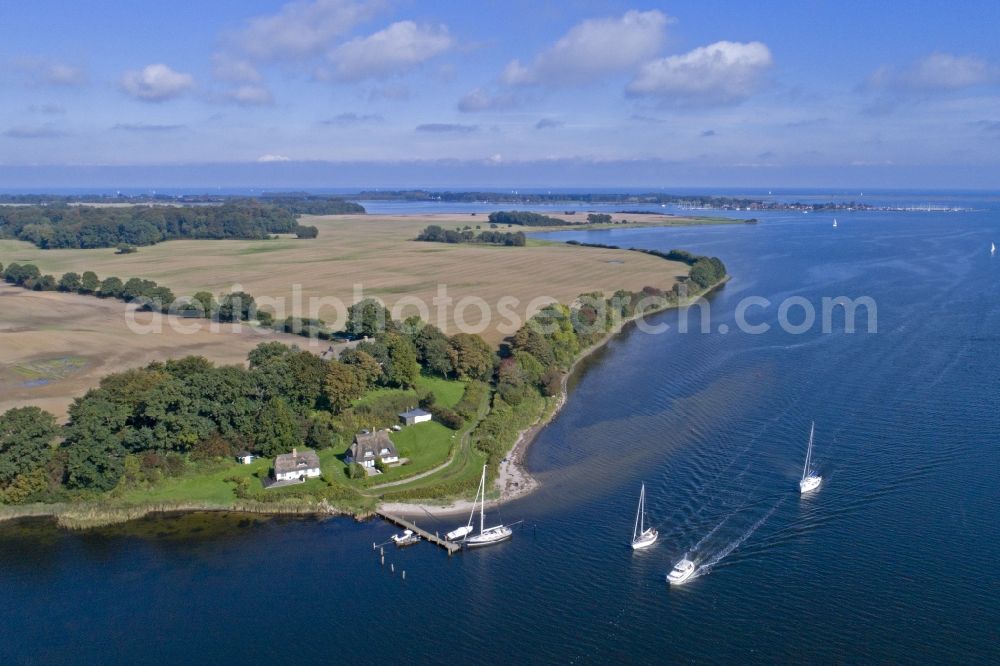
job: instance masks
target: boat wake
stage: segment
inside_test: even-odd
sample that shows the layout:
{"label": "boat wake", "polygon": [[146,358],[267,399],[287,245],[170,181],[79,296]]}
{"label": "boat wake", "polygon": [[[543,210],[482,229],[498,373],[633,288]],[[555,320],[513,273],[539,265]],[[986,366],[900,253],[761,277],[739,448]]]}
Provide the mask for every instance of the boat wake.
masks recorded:
{"label": "boat wake", "polygon": [[727,515],[694,545],[689,551],[693,553],[698,551],[721,527],[727,523],[730,518],[736,515],[739,511],[737,510]]}
{"label": "boat wake", "polygon": [[[698,567],[694,575],[696,577],[709,573],[712,568],[733,552],[752,536],[775,512],[785,500],[784,496],[774,505],[768,510],[766,514],[749,527],[745,532],[728,544]],[[728,518],[726,518],[713,531],[717,530]],[[707,537],[702,539],[699,543],[704,542]]]}

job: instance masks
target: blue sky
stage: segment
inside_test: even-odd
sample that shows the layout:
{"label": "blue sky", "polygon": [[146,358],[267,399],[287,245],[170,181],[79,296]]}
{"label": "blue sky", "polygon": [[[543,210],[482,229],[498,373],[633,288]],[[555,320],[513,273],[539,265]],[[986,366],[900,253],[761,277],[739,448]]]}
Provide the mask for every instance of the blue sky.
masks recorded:
{"label": "blue sky", "polygon": [[91,186],[536,186],[782,186],[995,187],[1000,173],[1000,3],[862,2],[600,2],[337,0],[89,3],[36,1],[0,5],[0,86],[0,187]]}

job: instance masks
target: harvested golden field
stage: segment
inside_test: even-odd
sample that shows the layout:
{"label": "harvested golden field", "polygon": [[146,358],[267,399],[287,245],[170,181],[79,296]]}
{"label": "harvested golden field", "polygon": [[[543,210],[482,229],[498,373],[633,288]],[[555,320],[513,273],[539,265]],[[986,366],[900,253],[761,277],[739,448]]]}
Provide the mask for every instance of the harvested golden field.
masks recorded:
{"label": "harvested golden field", "polygon": [[[236,288],[248,291],[280,318],[290,315],[322,319],[331,325],[343,324],[344,310],[333,303],[352,304],[362,295],[380,298],[401,317],[417,314],[451,332],[459,331],[456,319],[495,345],[514,330],[532,309],[547,301],[571,302],[579,294],[592,291],[637,290],[647,285],[669,289],[688,266],[635,252],[530,242],[526,248],[419,242],[412,240],[425,225],[488,227],[486,217],[448,214],[412,216],[336,216],[303,218],[301,223],[320,227],[319,238],[308,240],[288,238],[260,241],[172,241],[141,248],[136,254],[116,255],[113,250],[41,250],[21,241],[0,241],[0,262],[32,262],[58,278],[63,272],[93,270],[101,277],[146,277],[171,288],[179,297],[201,290],[223,293]],[[645,223],[678,223],[677,218],[646,216]],[[469,296],[481,299],[485,306],[469,301]],[[489,310],[489,321],[483,320],[483,307]],[[442,288],[451,303],[440,299]],[[414,302],[427,304],[423,311]]]}
{"label": "harvested golden field", "polygon": [[[206,322],[195,333],[183,334],[170,325],[172,318],[145,312],[131,312],[131,307],[119,301],[72,294],[29,291],[0,282],[0,413],[14,407],[33,405],[46,409],[62,418],[73,399],[96,385],[103,376],[129,368],[142,366],[154,361],[194,354],[204,356],[219,364],[244,363],[249,351],[262,341],[273,340],[300,344],[308,341],[298,337],[270,332],[256,332],[244,324],[241,332],[234,332],[231,326],[219,325],[213,333]],[[145,333],[158,319],[164,322],[161,333]],[[136,331],[129,327],[129,317],[134,317]]]}

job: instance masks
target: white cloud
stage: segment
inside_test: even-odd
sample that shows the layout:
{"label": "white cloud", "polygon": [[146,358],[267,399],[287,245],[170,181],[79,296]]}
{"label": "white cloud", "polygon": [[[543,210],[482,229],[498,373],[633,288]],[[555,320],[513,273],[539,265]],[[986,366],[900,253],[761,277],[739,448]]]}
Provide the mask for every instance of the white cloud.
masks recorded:
{"label": "white cloud", "polygon": [[244,106],[264,106],[273,104],[274,100],[272,93],[263,82],[263,77],[255,65],[247,60],[225,53],[215,53],[213,57],[213,75],[216,80],[227,82],[230,86],[226,89],[213,95],[216,99],[225,102],[233,103]]}
{"label": "white cloud", "polygon": [[86,74],[82,67],[38,57],[22,57],[13,61],[14,68],[20,71],[29,86],[75,86],[83,84],[86,79]]}
{"label": "white cloud", "polygon": [[370,78],[385,78],[410,69],[450,49],[455,44],[445,25],[419,25],[411,21],[399,21],[384,29],[366,37],[355,38],[339,46],[327,55],[333,69],[323,69],[317,74],[321,78],[333,78],[346,81],[358,81]]}
{"label": "white cloud", "polygon": [[645,64],[625,90],[632,96],[658,96],[665,100],[686,104],[725,104],[737,102],[747,98],[758,88],[762,74],[773,65],[773,58],[767,46],[760,42],[743,43],[720,41],[683,54],[666,57]]}
{"label": "white cloud", "polygon": [[627,70],[654,56],[662,46],[665,36],[665,27],[674,20],[656,9],[644,12],[631,10],[619,18],[588,19],[574,26],[553,45],[541,53],[528,65],[514,59],[509,63],[500,78],[507,85],[522,85],[543,84],[551,85],[587,83],[597,78],[613,73]]}
{"label": "white cloud", "polygon": [[259,83],[262,79],[261,74],[251,62],[225,53],[215,53],[213,57],[213,76],[220,80],[238,83]]}
{"label": "white cloud", "polygon": [[247,106],[264,106],[273,104],[273,96],[269,89],[263,85],[251,84],[247,84],[237,86],[223,93],[223,97],[227,100],[236,104]]}
{"label": "white cloud", "polygon": [[929,92],[957,90],[996,81],[998,77],[998,69],[981,59],[973,56],[961,56],[940,52],[934,52],[904,68],[883,65],[870,76],[866,84],[869,89],[903,92]]}
{"label": "white cloud", "polygon": [[476,88],[461,98],[457,105],[459,110],[465,112],[473,112],[508,109],[518,105],[518,100],[514,95],[507,93],[492,94],[481,88]]}
{"label": "white cloud", "polygon": [[151,64],[140,70],[130,70],[125,73],[120,82],[121,89],[131,96],[143,101],[156,102],[164,101],[178,96],[194,87],[194,80],[191,75],[175,71],[165,64]]}
{"label": "white cloud", "polygon": [[286,162],[291,161],[291,158],[282,155],[270,154],[265,154],[259,157],[255,160],[259,163]]}
{"label": "white cloud", "polygon": [[331,0],[315,0],[311,2],[300,0],[286,4],[275,14],[258,16],[248,20],[241,29],[230,32],[225,40],[230,50],[239,52],[254,60],[265,61],[302,58],[316,55],[330,48],[338,37],[342,36],[362,22],[372,17],[380,8],[383,3],[375,1]]}

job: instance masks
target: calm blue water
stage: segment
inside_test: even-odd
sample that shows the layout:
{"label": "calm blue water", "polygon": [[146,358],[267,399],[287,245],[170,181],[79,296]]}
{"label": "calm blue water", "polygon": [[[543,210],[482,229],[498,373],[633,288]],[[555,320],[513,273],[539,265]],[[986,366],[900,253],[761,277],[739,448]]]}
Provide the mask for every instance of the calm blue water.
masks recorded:
{"label": "calm blue water", "polygon": [[[973,213],[838,214],[840,229],[831,229],[832,216],[769,215],[758,225],[561,233],[549,237],[716,254],[725,260],[734,279],[711,298],[710,333],[677,333],[678,313],[665,313],[654,320],[673,327],[663,336],[627,331],[591,361],[575,383],[568,405],[529,450],[527,464],[543,483],[539,492],[501,509],[504,521],[526,521],[509,544],[451,558],[425,544],[400,552],[388,550],[384,569],[370,547],[395,531],[381,522],[277,520],[262,523],[227,517],[167,517],[96,533],[71,534],[40,524],[0,525],[0,662],[329,662],[452,661],[459,655],[511,662],[1000,662],[1000,488],[995,479],[1000,460],[1000,259],[987,256],[990,239],[1000,241],[1000,212],[991,201],[978,200]],[[845,333],[842,318],[833,318],[833,332],[792,335],[777,327],[779,302],[800,295],[818,308],[823,297],[871,297],[877,304],[877,332]],[[627,549],[640,482],[646,482],[650,519],[662,533],[656,547],[636,554]],[[816,462],[825,482],[817,494],[801,499],[796,487],[811,420],[816,420]],[[734,310],[744,296],[765,296],[774,306],[751,309],[748,320],[773,326],[762,336],[736,332]],[[668,589],[663,574],[687,551],[702,565],[699,576],[681,589]]]}

